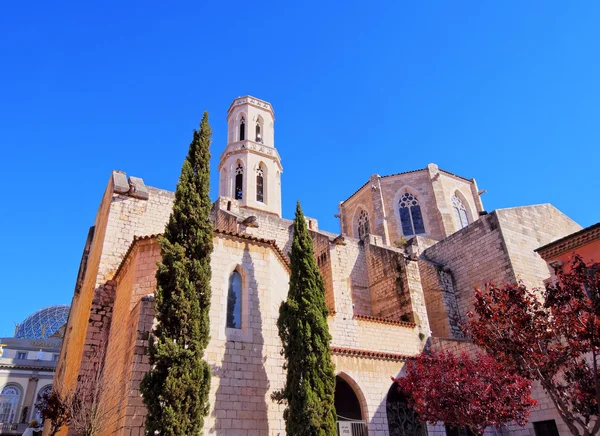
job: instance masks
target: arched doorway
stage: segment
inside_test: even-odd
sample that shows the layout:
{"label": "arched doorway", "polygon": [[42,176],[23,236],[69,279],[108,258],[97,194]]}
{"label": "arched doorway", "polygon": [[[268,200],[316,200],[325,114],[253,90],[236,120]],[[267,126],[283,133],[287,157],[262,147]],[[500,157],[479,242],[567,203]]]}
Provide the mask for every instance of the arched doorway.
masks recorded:
{"label": "arched doorway", "polygon": [[360,401],[353,387],[342,377],[336,375],[336,383],[334,403],[337,416],[337,428],[339,436],[367,436],[367,427],[362,412]]}
{"label": "arched doorway", "polygon": [[399,391],[396,383],[394,383],[388,392],[386,404],[386,413],[388,422],[389,436],[427,436],[427,428],[426,424],[419,421],[417,413],[409,407],[405,396]]}

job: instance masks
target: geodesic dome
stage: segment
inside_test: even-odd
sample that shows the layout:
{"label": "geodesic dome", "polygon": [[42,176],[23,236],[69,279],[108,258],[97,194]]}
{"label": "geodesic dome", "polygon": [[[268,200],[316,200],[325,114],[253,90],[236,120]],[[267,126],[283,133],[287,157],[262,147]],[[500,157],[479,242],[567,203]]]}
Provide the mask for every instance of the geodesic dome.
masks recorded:
{"label": "geodesic dome", "polygon": [[58,305],[45,308],[38,311],[26,318],[22,323],[18,325],[14,338],[38,339],[46,339],[50,337],[64,325],[66,324],[68,318],[70,307],[69,305]]}

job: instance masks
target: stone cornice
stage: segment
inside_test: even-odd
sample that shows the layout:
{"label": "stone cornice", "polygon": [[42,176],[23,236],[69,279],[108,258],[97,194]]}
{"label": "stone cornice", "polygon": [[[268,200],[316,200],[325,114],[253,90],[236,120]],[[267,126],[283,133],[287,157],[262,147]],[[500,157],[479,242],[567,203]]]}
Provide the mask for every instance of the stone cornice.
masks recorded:
{"label": "stone cornice", "polygon": [[220,171],[225,160],[230,156],[235,154],[250,153],[262,156],[275,161],[281,173],[283,170],[280,157],[277,150],[273,147],[249,140],[244,140],[231,143],[229,144],[220,156],[220,162],[217,169]]}
{"label": "stone cornice", "polygon": [[269,111],[272,115],[274,120],[274,111],[270,103],[260,99],[248,95],[239,97],[233,101],[228,109],[228,118],[234,107],[241,105],[248,104],[256,107],[261,109]]}
{"label": "stone cornice", "polygon": [[346,348],[342,347],[332,346],[330,347],[332,354],[350,357],[357,357],[362,358],[379,360],[398,361],[405,361],[413,356],[396,353],[384,352],[367,350]]}
{"label": "stone cornice", "polygon": [[364,321],[384,324],[393,325],[410,328],[416,327],[415,323],[401,321],[397,321],[392,319],[372,316],[368,315],[354,314],[352,318],[360,321]]}

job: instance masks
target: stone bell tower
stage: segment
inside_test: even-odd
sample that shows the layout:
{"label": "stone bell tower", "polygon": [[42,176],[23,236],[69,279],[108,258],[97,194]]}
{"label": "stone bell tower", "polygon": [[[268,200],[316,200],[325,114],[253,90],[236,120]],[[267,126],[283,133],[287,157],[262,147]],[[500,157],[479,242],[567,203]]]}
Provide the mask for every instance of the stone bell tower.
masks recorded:
{"label": "stone bell tower", "polygon": [[227,118],[228,125],[227,146],[221,155],[218,169],[220,173],[219,195],[223,197],[230,197],[238,201],[241,207],[246,207],[272,213],[281,217],[281,187],[280,180],[282,169],[278,152],[274,147],[274,114],[271,104],[250,96],[237,97],[229,108]]}

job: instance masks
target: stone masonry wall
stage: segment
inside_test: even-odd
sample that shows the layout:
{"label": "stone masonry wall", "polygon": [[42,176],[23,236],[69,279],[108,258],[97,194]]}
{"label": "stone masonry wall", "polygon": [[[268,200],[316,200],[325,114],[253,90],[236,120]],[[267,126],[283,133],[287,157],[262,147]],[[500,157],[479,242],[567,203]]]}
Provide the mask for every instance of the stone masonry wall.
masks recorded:
{"label": "stone masonry wall", "polygon": [[449,269],[452,273],[455,281],[456,301],[458,306],[460,319],[466,320],[466,312],[472,308],[473,290],[475,286],[482,286],[488,281],[492,280],[498,283],[503,281],[510,283],[515,281],[515,276],[513,270],[499,226],[497,214],[493,212],[480,218],[480,219],[424,251],[425,258]]}
{"label": "stone masonry wall", "polygon": [[[83,355],[89,320],[90,311],[96,288],[96,277],[101,259],[103,242],[113,191],[112,177],[111,177],[103,197],[94,222],[94,236],[89,245],[87,240],[84,252],[84,257],[87,253],[87,264],[85,276],[81,280],[77,290],[73,296],[62,347],[57,365],[54,385],[63,392],[68,392],[74,389],[79,372],[80,365]],[[67,434],[67,429],[62,429],[58,434],[63,435]]]}
{"label": "stone masonry wall", "polygon": [[413,312],[408,289],[404,286],[400,276],[404,265],[404,259],[401,253],[369,244],[365,244],[365,249],[371,299],[372,307],[372,313],[377,316],[400,321],[414,322]]}
{"label": "stone masonry wall", "polygon": [[548,243],[575,232],[581,230],[581,226],[576,223],[553,206],[549,204],[542,204],[533,206],[502,209],[496,211],[508,253],[516,277],[529,287],[536,287],[543,288],[543,283],[551,274],[547,264],[534,250]]}
{"label": "stone masonry wall", "polygon": [[325,289],[325,297],[327,306],[331,311],[335,311],[335,299],[333,289],[333,281],[331,264],[330,241],[328,236],[314,231],[310,231],[311,236],[313,241],[314,253],[319,270],[324,281]]}
{"label": "stone masonry wall", "polygon": [[139,339],[140,305],[143,298],[149,294],[153,294],[156,288],[156,265],[160,258],[160,247],[155,239],[141,239],[134,242],[128,256],[123,263],[115,279],[117,283],[117,295],[114,306],[114,319],[110,334],[104,376],[107,381],[105,390],[102,394],[103,410],[106,416],[104,425],[113,433],[120,433],[122,429],[131,427],[131,422],[138,422],[140,417],[133,421],[132,416],[140,416],[128,408],[132,388],[131,383],[140,381],[132,379],[132,375],[142,369],[135,367],[135,357]]}
{"label": "stone masonry wall", "polygon": [[[60,358],[57,366],[56,385],[65,390],[72,389],[78,374],[85,341],[89,314],[95,290],[112,277],[132,241],[134,236],[158,233],[163,231],[171,211],[174,194],[171,192],[145,186],[142,180],[134,177],[128,179],[124,173],[114,170],[109,181],[94,222],[95,232],[89,251],[86,272],[79,293],[74,295]],[[66,429],[60,431],[61,435],[66,434]]]}

